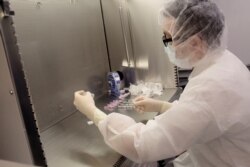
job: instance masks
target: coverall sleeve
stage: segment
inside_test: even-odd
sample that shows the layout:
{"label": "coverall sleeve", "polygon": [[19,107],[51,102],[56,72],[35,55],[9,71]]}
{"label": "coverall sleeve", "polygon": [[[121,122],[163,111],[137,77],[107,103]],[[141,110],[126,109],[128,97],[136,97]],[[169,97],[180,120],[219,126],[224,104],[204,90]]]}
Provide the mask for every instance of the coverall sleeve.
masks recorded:
{"label": "coverall sleeve", "polygon": [[[202,100],[202,94],[205,93],[203,89],[196,89],[190,94],[186,94],[179,102],[174,104],[172,108],[162,114],[147,122],[147,124],[137,123],[131,118],[117,113],[113,113],[107,116],[107,118],[101,121],[98,126],[103,136],[105,141],[108,145],[119,153],[138,163],[150,162],[173,157],[182,153],[191,147],[192,145],[206,142],[220,135],[220,132],[217,127],[212,115],[209,113],[210,107]],[[201,98],[198,101],[197,98]]]}

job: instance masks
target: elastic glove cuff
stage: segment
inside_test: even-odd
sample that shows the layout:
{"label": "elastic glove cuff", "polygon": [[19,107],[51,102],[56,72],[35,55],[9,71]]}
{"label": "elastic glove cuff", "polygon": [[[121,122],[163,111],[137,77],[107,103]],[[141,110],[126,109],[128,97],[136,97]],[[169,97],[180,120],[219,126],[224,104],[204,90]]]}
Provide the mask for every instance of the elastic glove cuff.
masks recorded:
{"label": "elastic glove cuff", "polygon": [[163,102],[160,112],[160,113],[164,113],[166,111],[170,108],[172,107],[172,103],[167,102]]}
{"label": "elastic glove cuff", "polygon": [[92,121],[94,122],[97,127],[99,123],[99,122],[105,119],[106,119],[107,115],[108,114],[106,114],[102,111],[100,109],[96,108],[94,112],[94,116]]}

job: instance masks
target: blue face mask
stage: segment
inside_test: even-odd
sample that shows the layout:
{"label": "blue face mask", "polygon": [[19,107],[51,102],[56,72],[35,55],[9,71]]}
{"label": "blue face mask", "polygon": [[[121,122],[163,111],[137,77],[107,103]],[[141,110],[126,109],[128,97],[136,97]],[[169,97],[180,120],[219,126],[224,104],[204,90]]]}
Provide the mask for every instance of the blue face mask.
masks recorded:
{"label": "blue face mask", "polygon": [[180,59],[176,58],[176,52],[172,45],[167,45],[169,46],[165,47],[165,51],[169,58],[170,62],[179,67],[188,69],[193,68],[193,65],[190,63],[188,58]]}

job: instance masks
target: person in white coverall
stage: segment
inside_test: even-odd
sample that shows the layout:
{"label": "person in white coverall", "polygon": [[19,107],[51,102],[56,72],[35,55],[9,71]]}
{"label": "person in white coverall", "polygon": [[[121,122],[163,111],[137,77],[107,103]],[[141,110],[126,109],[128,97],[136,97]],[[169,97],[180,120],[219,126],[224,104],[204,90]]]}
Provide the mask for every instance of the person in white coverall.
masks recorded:
{"label": "person in white coverall", "polygon": [[97,125],[107,144],[112,148],[121,154],[138,163],[151,162],[181,155],[174,162],[174,166],[197,167],[250,167],[250,74],[248,70],[245,66],[234,54],[227,50],[223,40],[225,29],[225,21],[224,16],[215,3],[209,0],[176,0],[168,2],[160,12],[160,22],[163,28],[164,33],[163,40],[165,46],[165,50],[171,62],[180,67],[185,68],[193,68],[189,81],[179,100],[173,103],[154,100],[149,98],[141,97],[134,99],[135,109],[146,112],[160,112],[162,113],[146,123],[137,123],[131,118],[122,114],[114,113],[107,115],[96,107],[90,92],[81,91],[75,92],[74,106]]}

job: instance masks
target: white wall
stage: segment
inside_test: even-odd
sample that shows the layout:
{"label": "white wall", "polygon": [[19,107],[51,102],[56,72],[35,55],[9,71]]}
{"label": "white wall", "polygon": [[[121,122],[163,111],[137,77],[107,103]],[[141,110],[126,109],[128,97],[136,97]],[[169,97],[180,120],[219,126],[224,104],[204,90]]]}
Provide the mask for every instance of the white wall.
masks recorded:
{"label": "white wall", "polygon": [[248,0],[215,0],[224,13],[225,15],[228,27],[228,46],[229,50],[233,52],[235,54],[246,64],[250,64],[250,11],[249,9],[250,5],[250,1]]}

